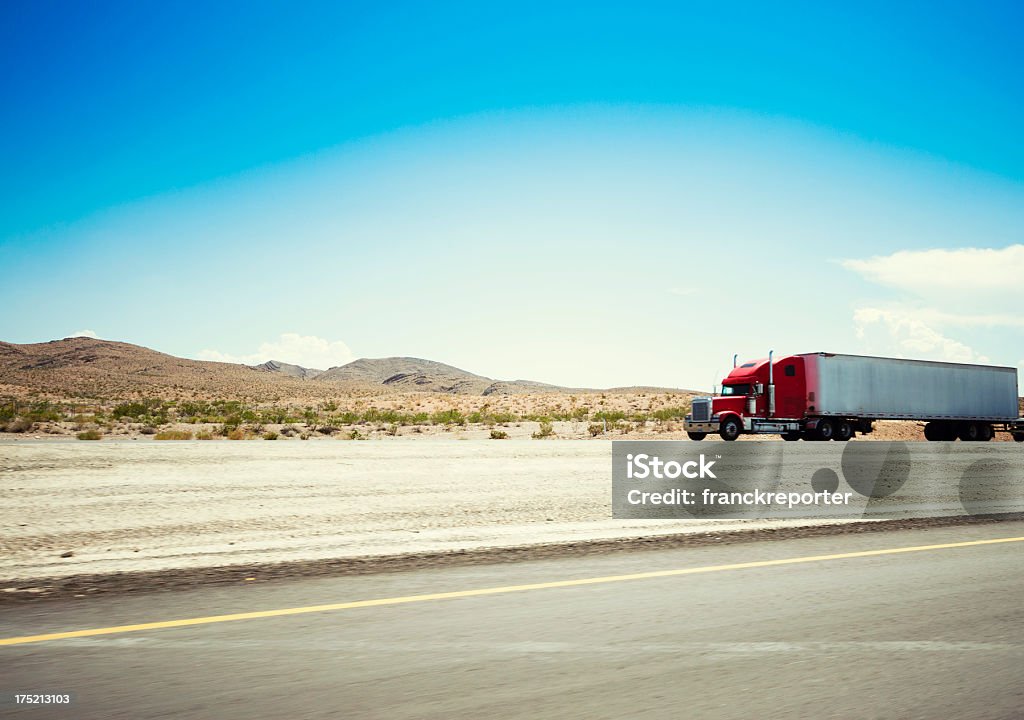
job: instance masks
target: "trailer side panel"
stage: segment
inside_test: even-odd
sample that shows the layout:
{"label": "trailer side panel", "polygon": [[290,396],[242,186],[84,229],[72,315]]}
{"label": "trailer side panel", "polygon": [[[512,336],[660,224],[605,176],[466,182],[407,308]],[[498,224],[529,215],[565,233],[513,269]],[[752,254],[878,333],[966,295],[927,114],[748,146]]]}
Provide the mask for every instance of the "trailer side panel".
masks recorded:
{"label": "trailer side panel", "polygon": [[805,355],[807,363],[815,365],[815,399],[807,403],[814,406],[813,414],[851,416],[869,418],[1011,421],[1018,417],[1016,368],[829,354]]}

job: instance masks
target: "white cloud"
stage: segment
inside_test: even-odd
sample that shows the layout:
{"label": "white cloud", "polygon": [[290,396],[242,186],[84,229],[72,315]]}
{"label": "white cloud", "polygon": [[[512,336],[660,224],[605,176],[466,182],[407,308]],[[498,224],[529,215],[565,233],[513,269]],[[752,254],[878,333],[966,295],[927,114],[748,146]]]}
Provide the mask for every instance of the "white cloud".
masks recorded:
{"label": "white cloud", "polygon": [[975,351],[965,344],[942,334],[928,324],[915,312],[867,307],[855,310],[854,321],[857,338],[863,342],[870,352],[880,354],[894,354],[918,358],[962,362],[989,363],[989,358]]}
{"label": "white cloud", "polygon": [[72,334],[67,337],[73,338],[82,337],[96,339],[100,339],[98,334],[94,330],[88,329],[82,329],[84,330],[79,330]]}
{"label": "white cloud", "polygon": [[844,267],[875,283],[910,292],[923,297],[944,296],[952,292],[982,294],[986,296],[997,294],[1005,301],[1024,299],[1024,245],[1016,244],[1000,249],[987,248],[935,249],[918,251],[914,250],[899,251],[888,256],[878,256],[863,260],[851,259],[841,261]]}
{"label": "white cloud", "polygon": [[315,336],[305,336],[294,333],[282,333],[277,340],[262,343],[254,354],[236,355],[205,348],[198,355],[199,359],[213,361],[254,365],[271,360],[299,365],[307,368],[326,369],[350,362],[356,358],[349,347],[341,341],[331,341]]}
{"label": "white cloud", "polygon": [[855,310],[853,319],[857,336],[867,351],[880,354],[895,353],[907,356],[963,362],[989,362],[989,357],[950,335],[973,330],[972,336],[988,337],[986,350],[1006,356],[996,348],[1024,329],[1024,317],[1009,310],[1024,301],[1024,245],[1016,244],[1001,248],[978,248],[907,250],[861,260],[849,258],[841,264],[870,282],[901,291],[895,302],[863,306]]}
{"label": "white cloud", "polygon": [[680,288],[682,287],[673,287],[668,290],[669,294],[680,296],[687,296],[692,295],[696,293],[696,288],[690,287]]}

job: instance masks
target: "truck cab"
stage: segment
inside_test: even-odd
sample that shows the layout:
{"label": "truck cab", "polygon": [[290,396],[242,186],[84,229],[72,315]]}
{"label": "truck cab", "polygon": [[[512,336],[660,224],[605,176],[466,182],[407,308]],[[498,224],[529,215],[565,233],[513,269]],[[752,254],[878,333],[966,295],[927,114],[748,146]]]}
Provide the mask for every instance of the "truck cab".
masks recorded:
{"label": "truck cab", "polygon": [[803,433],[814,429],[815,423],[807,418],[814,413],[814,392],[808,392],[808,366],[804,356],[796,355],[775,360],[770,352],[768,357],[737,364],[721,382],[721,391],[713,396],[697,397],[692,402],[691,413],[686,416],[684,427],[690,439],[700,440],[715,432],[728,441],[736,440],[743,433],[780,434],[787,440],[799,439]]}

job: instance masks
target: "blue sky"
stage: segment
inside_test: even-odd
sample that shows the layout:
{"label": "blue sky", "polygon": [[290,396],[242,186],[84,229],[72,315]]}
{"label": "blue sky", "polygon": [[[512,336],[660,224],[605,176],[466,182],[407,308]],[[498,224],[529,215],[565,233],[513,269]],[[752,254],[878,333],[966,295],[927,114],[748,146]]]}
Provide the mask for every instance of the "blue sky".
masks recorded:
{"label": "blue sky", "polygon": [[1015,36],[1024,12],[1012,4],[826,7],[821,4],[747,5],[378,3],[160,5],[7,3],[0,29],[0,198],[0,274],[11,311],[0,314],[0,339],[37,342],[85,331],[190,357],[336,364],[354,356],[415,355],[446,361],[483,374],[590,385],[649,383],[707,387],[732,356],[822,349],[1019,364],[1024,360],[1017,270],[1024,274],[1024,146],[1018,140],[1024,121],[1024,51]]}

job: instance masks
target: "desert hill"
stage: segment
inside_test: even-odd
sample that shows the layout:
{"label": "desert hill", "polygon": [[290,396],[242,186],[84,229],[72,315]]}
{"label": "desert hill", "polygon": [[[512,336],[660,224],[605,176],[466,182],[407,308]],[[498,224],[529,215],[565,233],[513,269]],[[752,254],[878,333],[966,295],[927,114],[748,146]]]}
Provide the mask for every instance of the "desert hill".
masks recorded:
{"label": "desert hill", "polygon": [[282,374],[257,371],[244,365],[184,359],[126,343],[79,337],[34,344],[15,344],[0,342],[0,394],[20,395],[27,392],[69,397],[120,398],[135,395],[230,397],[261,399],[283,396],[302,396],[303,380]]}
{"label": "desert hill", "polygon": [[410,357],[366,358],[323,371],[272,360],[257,366],[185,359],[127,343],[80,337],[33,344],[0,343],[0,395],[42,394],[65,397],[118,398],[137,396],[232,398],[275,401],[280,399],[315,400],[340,392],[365,391],[376,393],[417,392],[478,396],[576,392],[585,391],[523,380],[499,381],[438,362]]}
{"label": "desert hill", "polygon": [[408,357],[391,357],[387,358],[365,358],[331,369],[316,377],[317,382],[343,382],[353,384],[376,385],[402,391],[423,391],[474,395],[515,394],[533,392],[563,392],[571,389],[558,386],[524,380],[502,381],[475,374],[450,365],[434,361]]}
{"label": "desert hill", "polygon": [[252,367],[259,371],[275,373],[279,373],[285,376],[303,379],[312,379],[325,372],[318,369],[307,368],[297,365],[271,360],[266,362]]}
{"label": "desert hill", "polygon": [[329,369],[316,379],[320,382],[339,382],[388,386],[395,389],[433,391],[460,394],[479,394],[494,381],[443,363],[415,358],[403,357],[373,359],[365,358],[356,360],[345,365]]}

